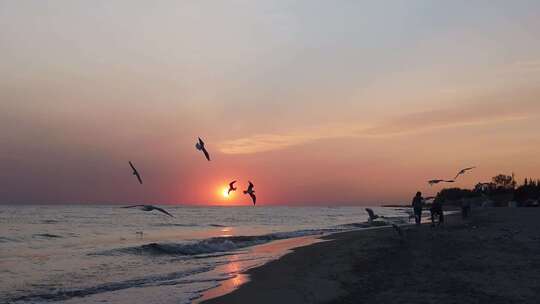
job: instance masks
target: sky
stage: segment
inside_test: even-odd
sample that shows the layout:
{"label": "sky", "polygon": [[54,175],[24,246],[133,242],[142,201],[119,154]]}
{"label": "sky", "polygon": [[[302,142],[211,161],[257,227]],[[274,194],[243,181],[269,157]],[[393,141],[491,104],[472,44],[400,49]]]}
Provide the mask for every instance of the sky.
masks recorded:
{"label": "sky", "polygon": [[[410,0],[380,1],[265,1],[243,0],[217,1],[54,1],[0,0],[0,203],[156,203],[230,205],[250,205],[249,197],[241,193],[252,180],[260,205],[373,205],[409,202],[417,189],[431,196],[443,186],[428,186],[427,179],[452,177],[463,167],[478,166],[460,179],[454,186],[471,187],[499,173],[515,174],[519,181],[527,177],[540,178],[540,1],[432,1]],[[198,136],[203,138],[213,159],[210,163],[194,148]],[[222,196],[223,188],[234,179],[240,189],[230,197]],[[139,186],[127,163],[132,161],[143,176],[144,184]]]}

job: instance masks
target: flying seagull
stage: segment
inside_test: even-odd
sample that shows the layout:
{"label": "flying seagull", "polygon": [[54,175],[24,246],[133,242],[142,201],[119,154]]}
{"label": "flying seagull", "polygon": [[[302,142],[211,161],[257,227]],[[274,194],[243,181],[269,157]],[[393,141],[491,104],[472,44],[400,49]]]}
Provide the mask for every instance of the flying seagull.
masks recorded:
{"label": "flying seagull", "polygon": [[463,169],[458,172],[454,179],[456,179],[461,175],[465,174],[467,171],[477,168],[475,167],[470,167]]}
{"label": "flying seagull", "polygon": [[236,184],[236,179],[235,181],[233,181],[230,183],[229,184],[228,194],[230,194],[231,191],[236,191],[237,189],[238,188],[234,187],[235,182]]}
{"label": "flying seagull", "polygon": [[121,208],[138,208],[143,211],[151,211],[156,210],[172,217],[174,217],[174,216],[165,210],[161,208],[155,206],[149,205],[134,205],[130,206],[126,206]]}
{"label": "flying seagull", "polygon": [[195,146],[197,150],[199,150],[203,152],[207,160],[210,161],[210,156],[204,145],[205,145],[202,139],[199,136],[198,141]]}
{"label": "flying seagull", "polygon": [[432,185],[437,184],[443,182],[452,183],[456,181],[452,180],[445,180],[439,179],[435,179],[433,180],[429,180],[428,183],[430,186],[434,186]]}
{"label": "flying seagull", "polygon": [[242,192],[245,194],[249,194],[253,202],[253,206],[254,205],[256,204],[256,200],[255,191],[253,190],[254,186],[252,182],[250,180],[249,182],[248,189]]}
{"label": "flying seagull", "polygon": [[136,176],[140,184],[143,184],[141,177],[137,170],[134,166],[131,161],[129,161],[129,165],[130,165],[133,171],[133,173],[132,174]]}
{"label": "flying seagull", "polygon": [[373,210],[370,208],[365,208],[365,209],[369,216],[369,218],[368,222],[371,224],[375,219],[379,218],[379,216],[375,214]]}

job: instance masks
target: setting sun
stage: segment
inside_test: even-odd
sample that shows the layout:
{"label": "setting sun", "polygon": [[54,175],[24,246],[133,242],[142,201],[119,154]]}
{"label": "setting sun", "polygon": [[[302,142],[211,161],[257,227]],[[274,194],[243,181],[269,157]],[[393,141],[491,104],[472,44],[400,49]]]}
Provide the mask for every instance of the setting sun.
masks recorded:
{"label": "setting sun", "polygon": [[228,189],[226,186],[224,189],[223,187],[222,194],[224,198],[229,198],[230,196],[229,192],[228,194]]}

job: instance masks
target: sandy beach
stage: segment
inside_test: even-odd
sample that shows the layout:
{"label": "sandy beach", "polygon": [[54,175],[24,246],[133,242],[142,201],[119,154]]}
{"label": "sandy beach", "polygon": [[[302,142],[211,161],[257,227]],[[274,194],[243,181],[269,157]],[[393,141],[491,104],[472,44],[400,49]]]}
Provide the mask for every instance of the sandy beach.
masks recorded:
{"label": "sandy beach", "polygon": [[329,236],[326,241],[299,248],[280,259],[248,271],[249,281],[230,294],[204,301],[205,304],[224,303],[424,303],[536,303],[540,297],[540,208],[493,208],[475,211],[469,220],[463,222],[459,216],[447,217],[447,223],[442,227],[433,228],[428,225],[405,228],[405,236],[402,240],[392,229],[386,228],[376,230],[348,232]]}

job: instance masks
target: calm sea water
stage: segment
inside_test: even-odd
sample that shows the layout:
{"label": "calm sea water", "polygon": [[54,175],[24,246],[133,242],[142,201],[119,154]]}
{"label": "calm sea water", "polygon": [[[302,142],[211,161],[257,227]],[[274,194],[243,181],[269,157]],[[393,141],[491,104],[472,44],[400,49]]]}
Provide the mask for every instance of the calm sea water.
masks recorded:
{"label": "calm sea water", "polygon": [[[145,212],[133,209],[123,209],[116,206],[28,206],[0,206],[0,303],[45,303],[49,302],[72,303],[190,303],[204,292],[237,275],[248,268],[263,264],[284,254],[284,250],[253,250],[259,245],[286,239],[310,235],[317,235],[362,228],[368,217],[363,207],[180,207],[162,206],[175,215],[175,219],[156,212]],[[398,208],[374,208],[375,212],[388,217],[407,218],[405,211]]]}

